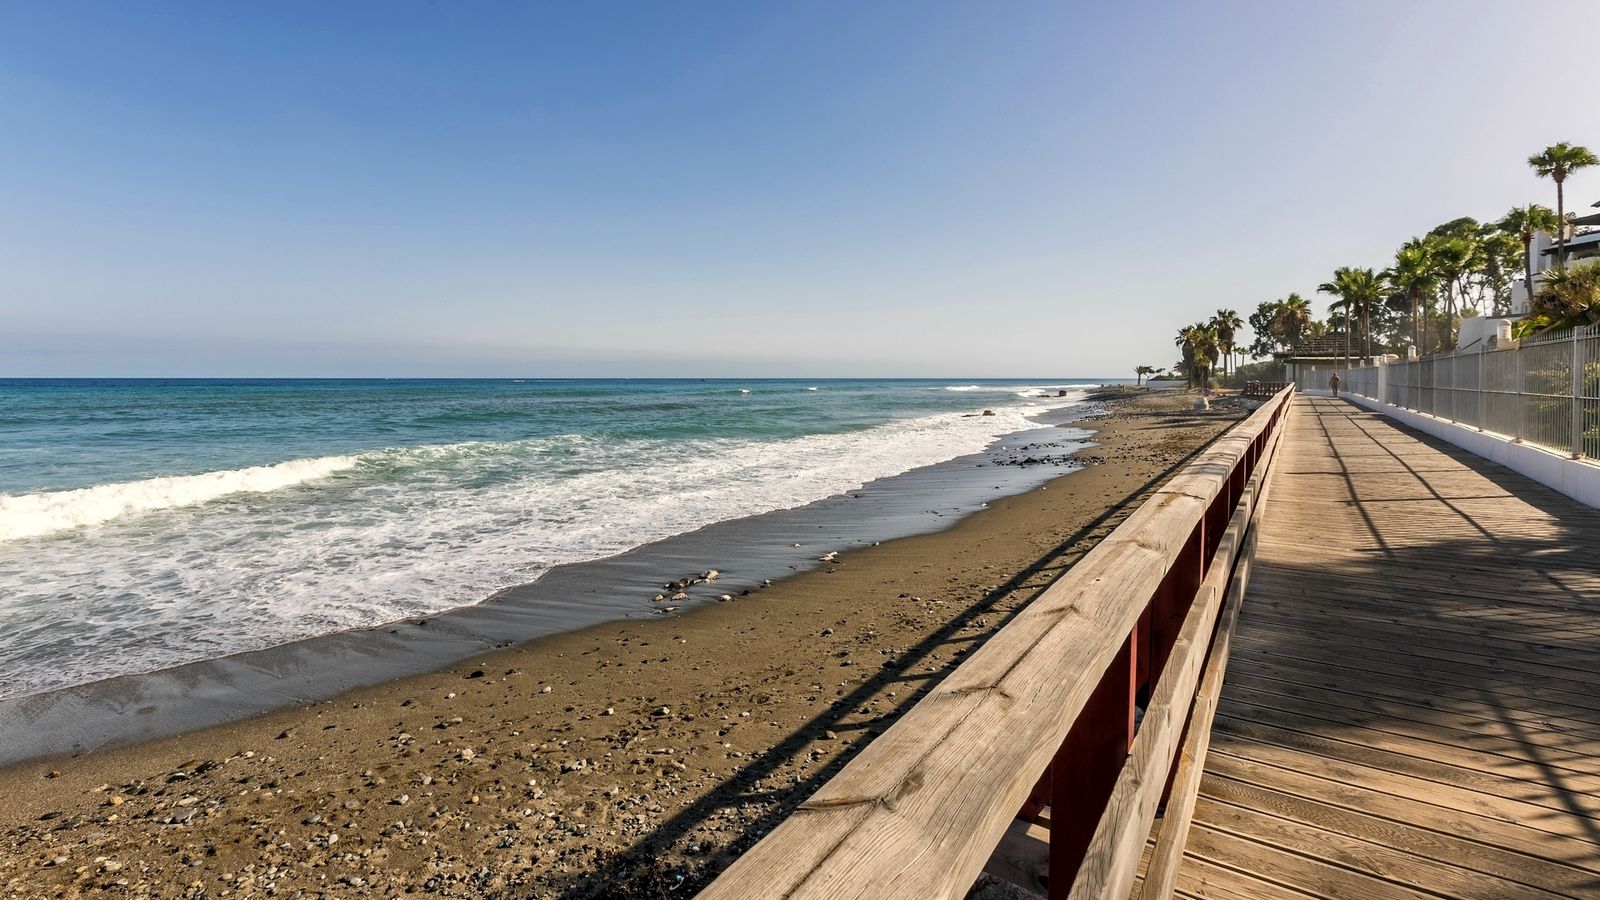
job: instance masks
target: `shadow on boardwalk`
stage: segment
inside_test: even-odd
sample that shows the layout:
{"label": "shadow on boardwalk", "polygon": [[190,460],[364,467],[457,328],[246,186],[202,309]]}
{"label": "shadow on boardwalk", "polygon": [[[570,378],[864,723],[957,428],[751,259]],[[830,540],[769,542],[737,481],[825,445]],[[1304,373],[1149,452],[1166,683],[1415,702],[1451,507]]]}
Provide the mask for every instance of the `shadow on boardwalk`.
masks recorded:
{"label": "shadow on boardwalk", "polygon": [[1240,620],[1180,888],[1278,897],[1285,886],[1319,895],[1418,896],[1416,888],[1453,896],[1595,896],[1600,890],[1600,631],[1600,513],[1519,475],[1343,401],[1302,399],[1285,441],[1263,525],[1256,572]]}

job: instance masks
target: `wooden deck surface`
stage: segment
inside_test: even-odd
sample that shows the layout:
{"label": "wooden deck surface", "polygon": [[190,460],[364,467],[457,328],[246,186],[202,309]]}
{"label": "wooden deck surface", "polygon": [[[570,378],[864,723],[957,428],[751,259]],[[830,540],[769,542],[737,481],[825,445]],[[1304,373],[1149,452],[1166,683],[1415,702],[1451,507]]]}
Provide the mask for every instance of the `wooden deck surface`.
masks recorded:
{"label": "wooden deck surface", "polygon": [[1178,886],[1180,896],[1250,900],[1315,897],[1600,897],[1600,513],[1507,470],[1343,401],[1300,397],[1292,414],[1260,531],[1257,565],[1242,609]]}

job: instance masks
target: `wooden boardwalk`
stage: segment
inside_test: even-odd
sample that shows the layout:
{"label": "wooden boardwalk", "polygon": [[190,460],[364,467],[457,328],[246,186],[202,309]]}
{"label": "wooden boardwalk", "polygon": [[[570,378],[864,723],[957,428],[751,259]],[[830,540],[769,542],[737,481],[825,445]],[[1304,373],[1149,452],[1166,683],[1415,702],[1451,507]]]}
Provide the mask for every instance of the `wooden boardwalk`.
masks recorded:
{"label": "wooden boardwalk", "polygon": [[1239,620],[1178,885],[1180,896],[1214,898],[1600,897],[1600,513],[1511,472],[1340,400],[1300,397],[1292,414],[1264,514],[1255,567]]}

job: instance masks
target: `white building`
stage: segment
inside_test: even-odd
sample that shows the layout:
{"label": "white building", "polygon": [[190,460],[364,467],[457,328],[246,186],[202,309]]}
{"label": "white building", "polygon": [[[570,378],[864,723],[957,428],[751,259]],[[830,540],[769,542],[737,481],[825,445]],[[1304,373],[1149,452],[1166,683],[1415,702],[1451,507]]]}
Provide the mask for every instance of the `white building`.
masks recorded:
{"label": "white building", "polygon": [[[1539,277],[1556,266],[1557,241],[1551,236],[1539,231],[1534,237],[1530,249],[1533,260],[1534,288],[1536,292]],[[1570,237],[1566,246],[1568,264],[1600,257],[1600,231]],[[1512,286],[1512,316],[1527,315],[1530,291],[1523,279],[1516,279]],[[1600,226],[1600,213],[1593,213],[1572,219],[1573,226]]]}

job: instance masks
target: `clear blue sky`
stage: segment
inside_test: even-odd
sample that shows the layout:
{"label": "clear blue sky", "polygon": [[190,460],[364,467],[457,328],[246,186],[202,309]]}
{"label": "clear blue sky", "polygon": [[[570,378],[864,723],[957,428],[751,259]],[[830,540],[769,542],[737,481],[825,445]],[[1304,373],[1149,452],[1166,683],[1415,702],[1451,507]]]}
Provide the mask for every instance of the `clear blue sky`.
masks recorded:
{"label": "clear blue sky", "polygon": [[[1600,147],[1600,105],[1591,97],[1600,7],[1594,0],[1287,3],[372,3],[83,3],[43,0],[0,5],[0,375],[1126,375],[1135,363],[1170,364],[1174,329],[1213,311],[1312,289],[1340,264],[1381,266],[1399,241],[1457,215],[1497,216],[1512,204],[1555,199],[1523,160],[1557,139]],[[1600,201],[1600,173],[1570,181],[1572,203]]]}

